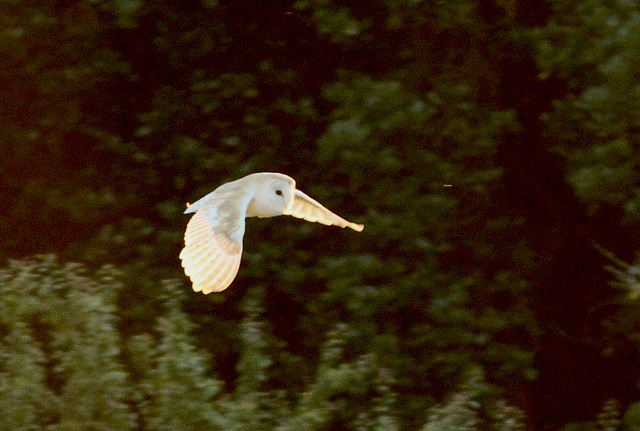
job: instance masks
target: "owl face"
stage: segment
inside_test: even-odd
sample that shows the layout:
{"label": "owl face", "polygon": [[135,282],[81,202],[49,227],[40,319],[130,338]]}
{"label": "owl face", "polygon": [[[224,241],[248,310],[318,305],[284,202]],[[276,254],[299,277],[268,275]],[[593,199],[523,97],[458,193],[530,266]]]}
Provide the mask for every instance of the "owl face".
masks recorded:
{"label": "owl face", "polygon": [[291,206],[294,197],[295,181],[287,176],[280,174],[272,174],[263,181],[253,183],[255,188],[253,195],[254,196],[247,210],[247,216],[270,217],[278,216],[283,214],[287,208]]}
{"label": "owl face", "polygon": [[295,185],[292,182],[285,179],[277,179],[266,184],[265,196],[269,199],[271,207],[280,215],[284,213],[285,209],[291,205],[293,198]]}

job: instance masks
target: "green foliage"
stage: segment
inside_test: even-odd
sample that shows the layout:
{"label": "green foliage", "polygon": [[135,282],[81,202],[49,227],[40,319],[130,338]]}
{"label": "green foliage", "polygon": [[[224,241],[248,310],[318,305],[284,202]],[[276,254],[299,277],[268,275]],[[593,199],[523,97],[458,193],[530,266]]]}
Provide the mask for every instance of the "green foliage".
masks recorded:
{"label": "green foliage", "polygon": [[[523,419],[523,414],[519,409],[506,405],[503,400],[494,401],[493,405],[485,400],[492,397],[492,388],[484,382],[482,371],[477,368],[471,368],[468,379],[457,392],[450,396],[450,400],[444,405],[438,405],[429,409],[428,421],[421,431],[449,430],[451,431],[458,430],[472,431],[485,428],[499,430],[522,430],[526,428]],[[487,411],[482,410],[488,407]]]}
{"label": "green foliage", "polygon": [[596,421],[599,430],[606,431],[617,431],[621,423],[620,416],[620,406],[616,399],[611,399],[607,400],[603,406],[602,410],[597,416]]}
{"label": "green foliage", "polygon": [[636,300],[640,295],[640,256],[636,256],[636,260],[633,264],[629,264],[621,260],[608,250],[598,247],[599,251],[610,260],[612,264],[605,267],[609,272],[615,276],[615,280],[610,283],[616,287],[624,290],[630,300]]}
{"label": "green foliage", "polygon": [[558,75],[566,80],[571,90],[563,100],[556,101],[553,112],[546,115],[545,120],[549,126],[548,134],[554,138],[568,162],[569,178],[578,195],[596,209],[602,202],[623,206],[629,217],[637,219],[640,213],[637,189],[640,182],[638,174],[640,144],[635,133],[639,127],[640,80],[638,59],[640,52],[640,15],[633,4],[624,1],[612,2],[591,0],[582,2],[556,2],[557,13],[547,26],[534,32],[543,76]]}
{"label": "green foliage", "polygon": [[[603,405],[601,410],[597,415],[594,422],[570,423],[563,427],[563,431],[617,431],[621,429],[633,429],[633,422],[632,418],[634,406],[632,405],[624,416],[625,419],[621,420],[620,406],[617,400],[613,399],[608,399]],[[627,428],[621,427],[623,422]]]}
{"label": "green foliage", "polygon": [[323,0],[300,0],[294,3],[294,9],[301,11],[311,10],[317,29],[320,34],[329,34],[333,42],[347,42],[360,34],[368,25],[367,21],[361,22],[353,18],[352,13],[348,7],[334,7],[329,1]]}
{"label": "green foliage", "polygon": [[222,426],[223,420],[213,407],[212,400],[221,392],[221,383],[208,375],[208,357],[195,350],[190,335],[192,325],[180,307],[178,290],[175,282],[165,282],[163,287],[165,292],[164,301],[164,316],[158,318],[155,330],[155,337],[151,334],[141,334],[133,336],[127,343],[127,355],[131,364],[135,386],[134,394],[145,429],[158,430],[191,430],[205,427]]}
{"label": "green foliage", "polygon": [[629,431],[636,431],[640,429],[640,402],[636,402],[630,405],[624,414],[623,418],[623,422]]}
{"label": "green foliage", "polygon": [[[301,393],[284,390],[270,390],[264,385],[273,365],[266,352],[272,345],[272,337],[266,332],[260,290],[250,290],[245,301],[245,316],[238,335],[242,344],[235,391],[226,393],[221,382],[210,375],[211,358],[195,349],[191,335],[193,325],[181,309],[181,297],[174,282],[163,282],[162,311],[152,332],[136,334],[125,340],[119,328],[115,299],[121,287],[120,276],[113,268],[104,268],[92,275],[78,264],[62,265],[49,255],[32,261],[14,261],[1,273],[0,288],[2,292],[0,302],[2,338],[0,342],[0,412],[3,418],[1,429],[13,430],[26,429],[68,430],[73,429],[116,429],[187,430],[194,429],[269,430],[326,429],[340,423],[353,430],[402,430],[397,401],[396,382],[392,370],[382,365],[382,359],[368,353],[349,358],[345,349],[355,334],[348,325],[340,324],[330,331],[321,349],[315,374]],[[476,369],[452,402],[442,407],[433,407],[424,429],[436,429],[443,424],[457,424],[461,418],[476,415],[488,393],[495,393]],[[493,415],[489,423],[499,424],[520,418],[502,404],[502,416]]]}
{"label": "green foliage", "polygon": [[121,287],[112,269],[106,268],[89,279],[80,265],[62,265],[49,255],[36,262],[15,261],[1,274],[0,323],[4,336],[2,342],[2,381],[0,399],[5,429],[27,429],[31,426],[45,426],[52,430],[67,430],[87,428],[121,430],[134,429],[134,418],[128,404],[131,389],[126,383],[127,375],[119,360],[120,353],[119,338],[116,331],[115,304],[116,293]]}
{"label": "green foliage", "polygon": [[[98,272],[46,258],[11,262],[3,273],[0,324],[0,414],[9,428],[210,429],[522,429],[522,412],[501,399],[500,387],[522,407],[538,404],[531,386],[546,383],[538,367],[544,338],[559,334],[564,347],[588,346],[603,352],[637,348],[638,265],[612,259],[611,273],[628,298],[608,301],[593,290],[606,290],[615,299],[605,280],[590,280],[605,259],[584,261],[581,245],[608,238],[629,256],[638,244],[639,172],[640,16],[634,3],[622,0],[557,0],[552,2],[392,0],[353,3],[316,0],[262,3],[203,1],[76,0],[29,3],[10,1],[0,4],[1,103],[0,110],[0,256],[7,259],[53,251],[62,261],[81,261]],[[340,214],[366,225],[361,235],[293,220],[248,220],[242,269],[230,290],[207,297],[179,294],[189,288],[183,275],[177,258],[186,221],[184,206],[224,182],[255,171],[281,171],[296,178],[300,188]],[[571,206],[571,192],[561,195],[563,175],[589,210]],[[614,217],[594,218],[604,208],[622,209],[628,216],[624,227]],[[550,355],[569,370],[585,368],[573,358],[556,358],[555,349]],[[550,151],[564,156],[557,166],[547,166]],[[555,313],[569,321],[566,328],[546,317]],[[546,292],[569,292],[559,300]],[[599,313],[618,307],[602,319]]]}

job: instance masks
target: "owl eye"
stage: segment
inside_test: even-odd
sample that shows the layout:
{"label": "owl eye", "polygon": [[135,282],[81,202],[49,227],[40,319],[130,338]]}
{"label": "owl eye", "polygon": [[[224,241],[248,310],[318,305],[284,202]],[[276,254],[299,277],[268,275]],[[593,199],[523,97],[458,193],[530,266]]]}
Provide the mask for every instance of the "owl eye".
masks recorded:
{"label": "owl eye", "polygon": [[279,196],[283,196],[281,195],[283,194],[281,190],[276,190],[276,194]]}

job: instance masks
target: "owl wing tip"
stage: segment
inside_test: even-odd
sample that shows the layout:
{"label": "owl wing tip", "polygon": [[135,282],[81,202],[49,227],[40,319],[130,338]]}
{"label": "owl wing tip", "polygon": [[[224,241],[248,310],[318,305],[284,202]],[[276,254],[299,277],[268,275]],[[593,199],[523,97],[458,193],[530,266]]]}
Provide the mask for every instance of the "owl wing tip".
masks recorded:
{"label": "owl wing tip", "polygon": [[187,202],[186,204],[186,208],[183,213],[184,214],[192,213],[195,212],[195,208],[194,210],[193,205]]}

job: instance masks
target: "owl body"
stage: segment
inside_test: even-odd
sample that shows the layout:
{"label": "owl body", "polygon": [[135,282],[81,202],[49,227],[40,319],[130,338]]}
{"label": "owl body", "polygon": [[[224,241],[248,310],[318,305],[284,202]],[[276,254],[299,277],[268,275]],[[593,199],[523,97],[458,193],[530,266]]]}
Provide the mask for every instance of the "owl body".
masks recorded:
{"label": "owl body", "polygon": [[322,224],[349,227],[357,231],[362,231],[363,226],[348,221],[338,216],[296,188],[295,180],[283,174],[265,172],[252,174],[237,180],[224,184],[187,207],[184,213],[195,213],[189,222],[185,234],[185,246],[180,254],[185,273],[192,279],[194,291],[201,291],[205,294],[226,289],[236,276],[240,264],[246,217],[273,217],[285,214]]}

